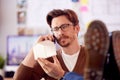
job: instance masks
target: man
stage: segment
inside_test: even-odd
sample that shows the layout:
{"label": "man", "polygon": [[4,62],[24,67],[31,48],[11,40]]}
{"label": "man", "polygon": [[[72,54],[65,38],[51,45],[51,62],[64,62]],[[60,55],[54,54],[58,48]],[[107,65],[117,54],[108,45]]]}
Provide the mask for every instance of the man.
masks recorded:
{"label": "man", "polygon": [[[46,70],[46,67],[43,65],[48,65],[47,63],[43,64],[39,61],[40,60],[39,58],[37,62],[34,58],[33,49],[30,50],[30,51],[24,60],[23,60],[18,69],[15,73],[14,78],[14,80],[40,80],[41,78],[45,78],[45,80],[54,80],[59,79],[63,76],[65,72],[71,72],[71,71],[76,73],[80,75],[81,76],[83,76],[86,60],[86,52],[84,46],[80,45],[78,39],[78,34],[80,30],[78,17],[77,16],[75,12],[69,9],[62,10],[58,9],[54,10],[52,10],[52,11],[48,13],[47,18],[47,22],[49,25],[53,34],[54,35],[47,35],[39,37],[38,41],[37,41],[38,43],[42,41],[49,40],[53,41],[56,40],[56,41],[60,46],[60,50],[57,51],[57,56],[53,56],[53,60],[52,57],[47,60],[53,62],[54,65],[58,67],[53,69],[57,70],[55,69],[60,70],[60,73],[54,72],[54,71],[52,72],[56,75],[55,76],[50,74],[52,71],[52,69],[50,69]],[[45,59],[40,59],[42,60],[40,61],[44,60]],[[38,61],[40,63],[39,65],[38,63]],[[58,65],[55,64],[57,63]],[[44,54],[43,52],[42,54]]]}
{"label": "man", "polygon": [[[85,35],[85,45],[87,50],[87,55],[88,55],[87,62],[86,62],[85,72],[84,72],[84,80],[119,80],[120,79],[120,65],[119,65],[120,58],[119,57],[120,57],[120,54],[119,53],[120,53],[120,50],[119,49],[120,49],[120,44],[119,44],[119,41],[120,41],[120,31],[114,31],[111,33],[112,35],[110,35],[110,39],[108,34],[108,32],[104,23],[98,20],[92,21],[89,26],[88,29]],[[60,73],[62,69],[61,68],[58,68],[58,67],[60,67],[60,66],[56,66],[56,65],[59,65],[59,62],[57,61],[57,58],[56,59],[54,58],[54,62],[57,62],[53,64],[53,63],[52,63],[48,61],[46,59],[42,59],[40,58],[40,59],[38,59],[38,61],[43,68],[44,70],[51,70],[51,72],[47,74],[53,77],[56,77],[55,73],[54,72]],[[73,72],[66,72],[63,75],[61,79],[61,80],[83,80],[83,77],[80,76],[81,76]],[[58,69],[61,69],[61,70],[58,70]],[[55,68],[57,67],[58,69]]]}
{"label": "man", "polygon": [[[104,65],[107,52],[108,52],[109,44],[109,37],[108,32],[104,23],[103,22],[98,20],[95,20],[91,22],[85,35],[85,45],[87,53],[86,63],[84,71],[84,79],[85,80],[102,80],[103,73],[104,69]],[[82,77],[79,75],[73,72],[64,72],[63,68],[62,70],[61,68],[58,60],[56,59],[58,58],[53,57],[54,61],[54,63],[52,63],[45,59],[39,58],[38,60],[39,64],[40,64],[45,72],[50,76],[56,78],[56,72],[58,75],[58,73],[63,75],[62,77],[61,75],[61,80],[83,80],[83,77]],[[61,73],[61,71],[63,72],[65,73]]]}

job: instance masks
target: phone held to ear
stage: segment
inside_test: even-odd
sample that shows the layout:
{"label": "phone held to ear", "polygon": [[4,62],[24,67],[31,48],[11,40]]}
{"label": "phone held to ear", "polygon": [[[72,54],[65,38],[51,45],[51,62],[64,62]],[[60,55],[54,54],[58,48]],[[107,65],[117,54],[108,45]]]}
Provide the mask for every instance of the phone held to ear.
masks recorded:
{"label": "phone held to ear", "polygon": [[53,35],[53,39],[54,37],[53,42],[56,43],[56,38],[54,34]]}

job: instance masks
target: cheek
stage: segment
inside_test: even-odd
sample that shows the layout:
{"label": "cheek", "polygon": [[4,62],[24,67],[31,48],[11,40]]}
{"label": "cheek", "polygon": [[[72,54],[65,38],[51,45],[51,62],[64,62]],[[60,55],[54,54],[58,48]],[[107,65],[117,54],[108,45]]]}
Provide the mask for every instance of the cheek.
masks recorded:
{"label": "cheek", "polygon": [[71,31],[69,34],[70,37],[72,38],[76,38],[78,36],[78,32],[74,31]]}
{"label": "cheek", "polygon": [[70,35],[74,35],[76,32],[73,30],[72,30],[67,33]]}

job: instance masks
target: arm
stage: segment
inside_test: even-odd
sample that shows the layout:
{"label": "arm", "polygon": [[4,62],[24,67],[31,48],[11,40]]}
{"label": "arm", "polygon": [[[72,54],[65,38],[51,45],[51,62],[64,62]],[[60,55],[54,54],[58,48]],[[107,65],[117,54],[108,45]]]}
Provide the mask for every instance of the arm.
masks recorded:
{"label": "arm", "polygon": [[44,72],[40,66],[36,64],[38,64],[34,59],[34,57],[31,49],[30,51],[23,61],[22,62],[17,70],[14,75],[13,79],[16,80],[40,80],[40,79],[42,76]]}
{"label": "arm", "polygon": [[[15,73],[14,78],[13,76],[14,80],[39,80],[40,78],[40,76],[41,78],[44,73],[43,69],[39,66],[41,65],[37,65],[37,68],[36,65],[37,64],[35,59],[34,58],[33,50],[31,47],[31,49],[25,58],[22,62],[18,69]],[[52,36],[48,35],[46,36],[40,36],[36,42],[37,43],[39,43],[41,41],[48,40],[52,40],[53,39]]]}
{"label": "arm", "polygon": [[13,80],[31,80],[30,77],[31,79],[33,67],[35,63],[35,62],[32,49],[31,49],[27,56],[25,58],[20,65],[18,69],[15,73],[13,78],[15,79]]}

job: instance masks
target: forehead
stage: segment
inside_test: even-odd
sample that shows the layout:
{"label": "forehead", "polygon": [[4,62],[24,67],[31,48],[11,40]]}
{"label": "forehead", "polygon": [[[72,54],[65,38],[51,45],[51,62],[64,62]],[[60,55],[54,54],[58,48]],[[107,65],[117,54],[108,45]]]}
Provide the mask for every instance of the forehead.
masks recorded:
{"label": "forehead", "polygon": [[60,17],[56,17],[52,19],[52,23],[51,26],[54,27],[59,26],[63,24],[65,24],[72,23],[65,17],[67,16],[58,16]]}

